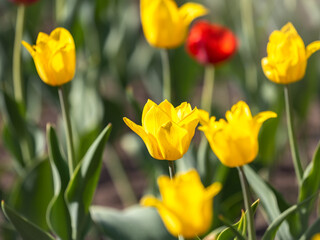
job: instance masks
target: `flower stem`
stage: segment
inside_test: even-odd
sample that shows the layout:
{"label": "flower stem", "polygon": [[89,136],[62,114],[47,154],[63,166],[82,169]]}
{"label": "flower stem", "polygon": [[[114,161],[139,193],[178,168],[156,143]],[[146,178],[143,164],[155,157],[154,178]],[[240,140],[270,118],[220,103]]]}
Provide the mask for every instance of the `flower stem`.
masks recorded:
{"label": "flower stem", "polygon": [[57,24],[61,24],[63,16],[63,13],[65,1],[63,0],[56,0],[55,12],[56,22]]}
{"label": "flower stem", "polygon": [[15,36],[13,54],[13,83],[15,100],[19,103],[23,103],[23,90],[21,78],[21,44],[23,32],[24,18],[25,12],[25,8],[24,4],[19,4],[17,10],[16,28],[15,32]]}
{"label": "flower stem", "polygon": [[172,161],[168,160],[169,173],[170,179],[174,179],[173,178],[175,174],[174,163],[174,161]]}
{"label": "flower stem", "polygon": [[288,86],[286,85],[284,85],[284,89],[285,103],[286,111],[287,123],[289,140],[291,151],[291,153],[294,165],[295,171],[298,180],[299,186],[301,183],[303,174],[303,170],[299,156],[298,148],[297,145],[296,140],[294,136],[294,131],[292,122],[292,118],[290,110],[290,104],[289,99]]}
{"label": "flower stem", "polygon": [[245,207],[248,213],[248,219],[247,217],[248,227],[248,239],[250,240],[254,240],[256,239],[255,230],[253,213],[251,208],[250,199],[249,201],[250,193],[249,188],[245,175],[242,165],[241,167],[238,167],[239,176],[241,184],[243,194],[244,202]]}
{"label": "flower stem", "polygon": [[212,100],[214,85],[214,79],[215,81],[214,74],[214,67],[213,65],[209,65],[205,67],[205,71],[204,82],[201,99],[201,107],[204,111],[205,110],[210,113],[209,114],[210,116],[211,110]]}
{"label": "flower stem", "polygon": [[164,49],[163,49],[160,51],[161,55],[162,64],[163,74],[163,99],[167,99],[170,103],[171,101],[171,83],[170,68],[169,61],[168,50]]}
{"label": "flower stem", "polygon": [[76,162],[74,152],[73,142],[72,133],[72,129],[69,115],[68,108],[66,102],[66,98],[62,87],[61,85],[58,89],[59,96],[62,113],[65,126],[67,143],[68,158],[68,162],[70,177],[71,177],[75,168],[77,163]]}

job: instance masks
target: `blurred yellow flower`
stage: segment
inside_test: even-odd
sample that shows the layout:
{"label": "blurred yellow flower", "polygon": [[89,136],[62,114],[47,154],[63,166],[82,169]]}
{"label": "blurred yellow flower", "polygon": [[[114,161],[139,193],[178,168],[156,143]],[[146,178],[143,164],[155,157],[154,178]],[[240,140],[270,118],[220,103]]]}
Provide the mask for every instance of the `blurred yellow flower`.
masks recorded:
{"label": "blurred yellow flower", "polygon": [[278,115],[274,112],[268,111],[262,112],[253,117],[252,118],[251,112],[247,104],[240,100],[238,103],[232,106],[231,111],[226,111],[226,121],[222,118],[218,122],[214,116],[209,119],[209,113],[203,110],[198,110],[199,114],[201,126],[199,129],[204,132],[207,139],[213,151],[223,164],[229,167],[238,167],[252,162],[258,154],[258,134],[263,122],[270,118],[274,118]]}
{"label": "blurred yellow flower", "polygon": [[268,79],[276,83],[281,84],[287,84],[295,82],[300,80],[304,77],[306,69],[307,63],[308,58],[316,51],[320,49],[320,41],[316,41],[309,44],[306,49],[303,41],[290,21],[279,31],[278,30],[271,33],[267,47],[267,52],[268,56],[263,58],[261,62],[264,73]]}
{"label": "blurred yellow flower", "polygon": [[318,233],[314,235],[313,236],[311,240],[320,240],[320,233]]}
{"label": "blurred yellow flower", "polygon": [[23,40],[22,43],[32,56],[34,60],[37,71],[42,81],[49,85],[54,86],[60,86],[72,80],[74,76],[75,72],[76,61],[75,46],[73,38],[69,31],[63,28],[57,28],[52,31],[50,35],[40,32],[37,39],[36,44],[32,46]]}
{"label": "blurred yellow flower", "polygon": [[161,48],[174,48],[182,44],[186,37],[188,27],[192,21],[196,18],[201,16],[207,14],[208,10],[200,4],[194,3],[187,3],[183,5],[179,8],[174,0],[141,0],[140,4],[141,20],[144,33],[145,36],[150,45]]}
{"label": "blurred yellow flower", "polygon": [[195,132],[195,129],[199,121],[198,118],[197,108],[192,109],[190,104],[185,102],[175,108],[166,100],[158,105],[149,99],[144,107],[142,115],[142,126],[136,124],[127,118],[123,118],[123,119],[127,126],[140,136],[146,145],[151,156],[159,160],[176,160],[182,157],[187,151]]}
{"label": "blurred yellow flower", "polygon": [[191,238],[204,233],[208,230],[211,225],[213,210],[213,199],[219,192],[221,188],[221,183],[214,183],[206,189],[202,184],[200,178],[196,170],[191,170],[183,174],[178,174],[172,179],[166,176],[160,176],[158,179],[158,183],[162,201],[152,196],[146,196],[141,200],[141,204],[145,206],[151,206],[156,207],[166,227],[171,234],[175,236],[181,235],[187,238]]}

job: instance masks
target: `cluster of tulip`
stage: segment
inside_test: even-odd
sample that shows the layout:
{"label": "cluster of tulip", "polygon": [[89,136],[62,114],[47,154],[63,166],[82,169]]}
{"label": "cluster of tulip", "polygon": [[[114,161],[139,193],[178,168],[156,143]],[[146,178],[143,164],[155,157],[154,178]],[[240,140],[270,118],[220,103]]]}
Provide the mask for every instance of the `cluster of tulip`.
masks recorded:
{"label": "cluster of tulip", "polygon": [[[203,132],[212,150],[223,165],[232,168],[237,166],[243,191],[245,207],[248,212],[248,233],[249,239],[256,239],[255,230],[247,182],[243,166],[250,163],[257,157],[259,149],[258,138],[260,128],[266,120],[277,117],[277,113],[270,111],[265,111],[253,116],[249,107],[243,100],[236,103],[225,115],[226,120],[211,116],[211,98],[203,92],[204,97],[209,99],[205,100],[200,109],[192,108],[187,101],[175,108],[170,102],[170,89],[164,97],[164,101],[158,105],[149,99],[143,108],[141,126],[127,118],[123,118],[126,125],[133,131],[141,137],[152,157],[159,160],[167,160],[169,164],[170,177],[161,176],[157,179],[162,200],[149,196],[142,197],[141,205],[156,207],[167,229],[173,236],[189,238],[197,237],[207,232],[212,224],[213,204],[213,198],[221,191],[222,185],[216,182],[205,188],[195,168],[185,173],[174,173],[174,161],[182,158],[188,150],[198,124],[200,124],[199,130]],[[220,64],[230,58],[236,51],[238,47],[238,40],[231,30],[225,27],[202,20],[195,22],[189,32],[188,27],[194,19],[207,14],[208,10],[204,6],[194,3],[186,3],[179,8],[173,0],[141,0],[140,4],[142,25],[145,37],[151,46],[163,49],[170,49],[181,45],[186,40],[186,50],[195,59],[209,69]],[[261,60],[262,68],[267,78],[276,83],[284,85],[286,95],[288,118],[290,120],[287,84],[298,81],[304,77],[308,58],[315,52],[320,49],[320,41],[313,42],[306,47],[292,24],[288,23],[279,31],[275,31],[270,35],[267,51],[268,56]],[[31,55],[34,61],[38,73],[43,82],[49,85],[59,87],[72,80],[75,74],[76,62],[75,44],[72,36],[69,31],[63,28],[57,28],[49,34],[39,33],[36,44],[32,46],[25,41],[21,42]],[[73,157],[71,126],[65,111],[70,178],[74,172],[77,164]],[[291,121],[288,128],[297,178],[301,183],[304,172],[296,152]],[[26,5],[36,0],[14,0]],[[212,90],[212,85],[204,87],[204,92],[208,88]],[[62,109],[64,104],[63,94],[61,94]]]}

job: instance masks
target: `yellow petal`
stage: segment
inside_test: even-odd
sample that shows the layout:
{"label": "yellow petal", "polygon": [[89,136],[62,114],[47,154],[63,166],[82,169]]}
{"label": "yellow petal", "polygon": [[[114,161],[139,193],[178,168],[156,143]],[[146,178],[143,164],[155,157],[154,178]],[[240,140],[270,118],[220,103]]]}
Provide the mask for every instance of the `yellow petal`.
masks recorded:
{"label": "yellow petal", "polygon": [[182,5],[179,9],[179,14],[185,25],[188,26],[194,19],[207,14],[208,13],[208,9],[204,7],[204,6],[200,4],[194,3],[189,2]]}
{"label": "yellow petal", "polygon": [[155,105],[153,106],[152,106],[146,114],[145,114],[143,127],[146,132],[156,136],[158,131],[159,131],[160,127],[166,124],[172,120],[170,118],[159,106]]}
{"label": "yellow petal", "polygon": [[143,109],[142,116],[142,126],[146,125],[145,124],[145,119],[146,115],[152,107],[156,105],[152,100],[148,99],[148,100]]}
{"label": "yellow petal", "polygon": [[49,35],[45,33],[41,32],[38,34],[38,35],[36,43],[37,45],[42,43],[46,44],[49,40]]}
{"label": "yellow petal", "polygon": [[320,41],[315,41],[311,43],[307,46],[306,51],[306,57],[307,59],[315,52],[319,50],[320,50]]}
{"label": "yellow petal", "polygon": [[200,122],[201,125],[205,125],[209,123],[209,113],[207,111],[200,109],[198,111],[198,115]]}
{"label": "yellow petal", "polygon": [[207,198],[212,198],[218,194],[221,190],[222,188],[222,184],[218,182],[216,182],[212,184],[208,187],[207,187],[205,191],[206,191],[205,196]]}
{"label": "yellow petal", "polygon": [[270,111],[263,111],[265,112],[261,112],[254,116],[253,120],[257,122],[262,124],[265,121],[271,118],[276,118],[277,116],[278,115],[274,112]]}
{"label": "yellow petal", "polygon": [[34,56],[35,52],[34,48],[28,43],[24,41],[22,41],[23,46],[25,47],[32,57]]}
{"label": "yellow petal", "polygon": [[167,160],[175,160],[179,159],[187,152],[191,139],[188,138],[188,131],[180,127],[176,124],[172,122],[168,122],[160,127],[158,132],[156,136],[163,157]]}
{"label": "yellow petal", "polygon": [[151,135],[146,133],[142,127],[136,124],[129,119],[127,118],[123,118],[124,121],[129,128],[142,138],[151,156],[157,159],[161,160],[165,159],[164,158],[158,146],[158,144],[155,138]]}

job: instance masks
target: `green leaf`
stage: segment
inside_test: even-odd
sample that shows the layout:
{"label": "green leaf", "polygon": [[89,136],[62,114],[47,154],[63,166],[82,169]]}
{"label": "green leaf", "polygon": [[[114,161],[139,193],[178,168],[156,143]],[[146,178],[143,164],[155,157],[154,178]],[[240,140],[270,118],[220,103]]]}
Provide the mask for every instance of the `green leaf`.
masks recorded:
{"label": "green leaf", "polygon": [[89,213],[89,207],[91,203],[98,181],[100,174],[102,163],[102,156],[105,144],[110,134],[111,130],[111,124],[109,124],[102,132],[97,138],[91,146],[84,157],[78,165],[71,179],[66,190],[65,196],[70,213],[71,217],[72,227],[72,235],[73,239],[80,239],[86,229],[85,228],[88,221]]}
{"label": "green leaf", "polygon": [[72,231],[71,224],[71,220],[68,208],[64,198],[64,193],[66,189],[67,185],[69,181],[69,176],[68,167],[66,162],[62,156],[60,150],[58,141],[55,130],[52,126],[48,124],[47,127],[47,137],[49,157],[53,177],[54,189],[54,196],[50,202],[47,211],[47,222],[51,230],[58,236],[62,239],[66,240],[71,238]]}
{"label": "green leaf", "polygon": [[115,240],[121,239],[132,240],[162,240],[164,239],[168,240],[172,240],[176,239],[168,233],[156,209],[147,207],[134,206],[123,211],[115,210],[115,209],[97,206],[92,206],[90,209],[91,216],[93,220],[100,228],[105,236],[109,237]]}
{"label": "green leaf", "polygon": [[[228,239],[236,237],[235,231],[236,231],[242,236],[246,236],[247,222],[247,211],[245,212],[242,211],[241,217],[239,221],[231,226],[235,229],[232,229],[230,225],[228,228],[226,228],[218,235],[217,240],[228,240]],[[258,198],[251,206],[251,208],[254,215],[259,204],[260,200]]]}
{"label": "green leaf", "polygon": [[11,208],[10,207],[6,205],[4,201],[2,201],[2,209],[5,215],[10,221],[21,235],[24,240],[33,240],[37,239],[46,240],[54,240],[54,238],[48,233],[47,233],[37,226],[25,218],[20,215]]}
{"label": "green leaf", "polygon": [[[319,142],[316,150],[312,160],[306,169],[303,176],[302,183],[300,189],[298,201],[301,202],[308,198],[310,196],[314,194],[319,190],[320,184],[320,176],[319,172],[320,166],[320,142]],[[303,227],[303,232],[308,226],[308,222],[310,214],[313,208],[314,202],[316,200],[313,200],[303,206],[301,210],[301,217],[300,215],[302,225]]]}
{"label": "green leaf", "polygon": [[[268,217],[268,222],[270,223],[274,221],[281,215],[281,212],[278,205],[277,198],[273,191],[261,178],[252,168],[247,165],[243,167],[249,184],[257,196],[261,201],[261,203]],[[279,236],[279,238],[286,240],[288,239],[292,239],[287,222],[284,222],[282,226],[280,228],[278,232]]]}
{"label": "green leaf", "polygon": [[262,238],[262,240],[267,240],[274,239],[277,232],[281,224],[285,221],[288,216],[296,211],[301,209],[301,207],[309,202],[313,199],[314,199],[316,195],[313,195],[304,201],[298,204],[292,206],[285,211],[277,218],[270,224]]}
{"label": "green leaf", "polygon": [[320,225],[320,218],[318,218],[308,229],[300,238],[300,240],[307,240],[311,239],[314,234],[319,233]]}
{"label": "green leaf", "polygon": [[45,159],[36,162],[31,168],[27,170],[26,174],[20,178],[18,180],[12,190],[8,203],[18,212],[40,227],[46,230],[48,229],[46,222],[46,213],[48,205],[51,200],[53,196],[53,184],[49,161],[46,157]]}

